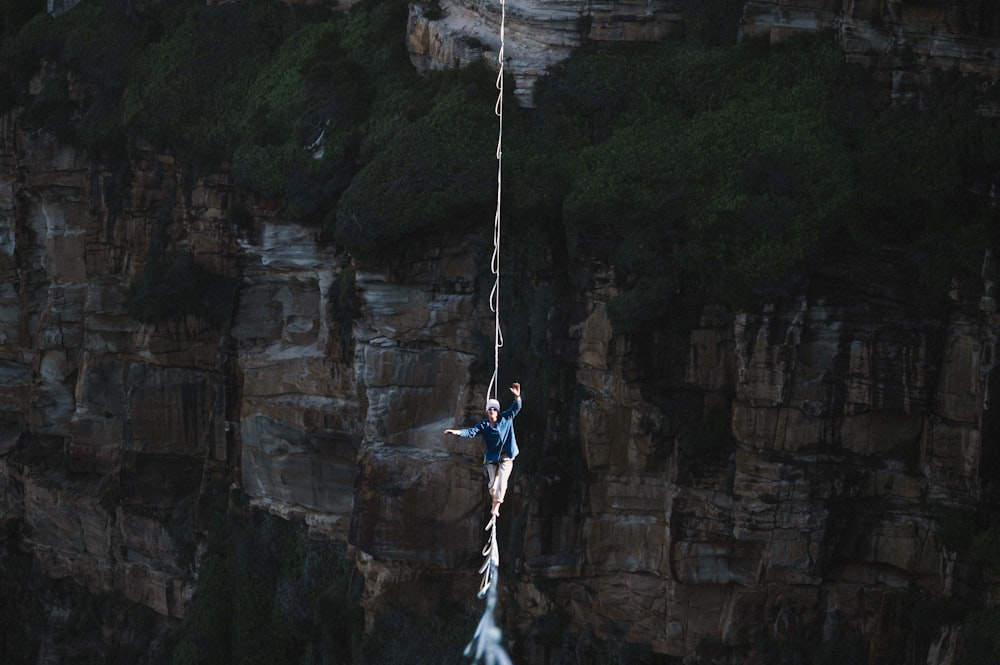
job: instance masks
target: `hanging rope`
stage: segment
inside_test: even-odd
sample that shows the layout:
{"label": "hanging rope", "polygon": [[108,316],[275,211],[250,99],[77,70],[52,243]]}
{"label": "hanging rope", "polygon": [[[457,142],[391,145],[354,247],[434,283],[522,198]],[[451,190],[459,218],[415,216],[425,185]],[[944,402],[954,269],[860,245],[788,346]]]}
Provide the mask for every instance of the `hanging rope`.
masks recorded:
{"label": "hanging rope", "polygon": [[[501,209],[502,175],[503,105],[503,90],[505,47],[505,0],[500,0],[500,24],[499,31],[500,41],[498,53],[498,71],[496,82],[498,93],[494,111],[498,119],[498,136],[496,149],[497,169],[497,192],[494,222],[494,247],[491,263],[491,271],[494,276],[494,283],[490,296],[490,307],[495,316],[494,368],[488,389],[488,397],[497,398],[500,348],[504,345],[500,322],[499,301],[500,271]],[[496,517],[492,516],[485,530],[491,531],[491,536],[483,554],[487,559],[480,571],[483,575],[483,582],[480,589],[480,599],[489,587],[493,576],[489,562],[493,561],[493,567],[499,564],[499,554],[496,542]]]}
{"label": "hanging rope", "polygon": [[[488,540],[482,551],[485,560],[479,570],[482,576],[478,594],[479,599],[486,598],[486,606],[471,641],[467,645],[463,655],[472,659],[473,663],[484,663],[488,665],[512,665],[512,661],[502,645],[502,632],[493,618],[497,602],[497,586],[499,563],[499,551],[497,537],[496,516],[492,516],[485,528],[488,533]],[[503,86],[505,51],[505,0],[500,0],[500,42],[498,54],[498,74],[496,80],[498,95],[494,110],[498,120],[498,135],[496,151],[497,167],[497,193],[494,223],[494,249],[491,261],[491,271],[494,276],[494,283],[490,296],[490,307],[495,316],[494,357],[494,368],[486,396],[497,399],[500,349],[503,345],[499,308],[502,169],[503,107]]]}
{"label": "hanging rope", "polygon": [[488,388],[487,397],[497,398],[500,348],[504,345],[500,323],[499,300],[500,276],[501,207],[502,177],[503,102],[503,90],[505,47],[505,0],[500,0],[501,13],[499,34],[500,40],[498,55],[498,74],[496,80],[498,95],[494,110],[498,120],[498,135],[496,151],[497,167],[497,192],[494,225],[494,247],[491,263],[491,271],[494,276],[494,283],[490,296],[490,307],[495,316],[494,345],[494,371]]}

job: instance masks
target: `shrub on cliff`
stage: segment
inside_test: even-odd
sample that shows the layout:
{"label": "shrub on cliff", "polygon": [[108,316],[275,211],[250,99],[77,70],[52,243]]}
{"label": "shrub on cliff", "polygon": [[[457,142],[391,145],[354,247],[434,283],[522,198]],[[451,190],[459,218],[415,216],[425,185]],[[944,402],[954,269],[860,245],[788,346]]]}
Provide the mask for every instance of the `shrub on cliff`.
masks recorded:
{"label": "shrub on cliff", "polygon": [[784,294],[826,253],[845,250],[877,260],[876,250],[890,244],[902,250],[935,296],[944,296],[947,275],[977,269],[983,248],[996,236],[995,213],[988,202],[989,178],[1000,166],[997,128],[977,117],[970,101],[976,81],[945,76],[937,92],[923,99],[923,108],[879,109],[866,94],[872,73],[847,66],[832,37],[821,35],[793,39],[776,46],[750,42],[727,48],[708,49],[675,44],[582,51],[539,82],[530,131],[537,152],[521,164],[544,163],[550,172],[544,177],[519,179],[513,199],[540,200],[533,188],[554,182],[555,198],[546,203],[547,214],[561,219],[570,266],[591,255],[613,263],[621,295],[609,302],[609,313],[618,332],[636,331],[654,321],[666,321],[678,297],[699,295],[743,308]]}
{"label": "shrub on cliff", "polygon": [[960,651],[956,661],[957,665],[994,665],[1000,661],[1000,609],[992,608],[977,611],[970,614],[963,626]]}
{"label": "shrub on cliff", "polygon": [[261,64],[247,98],[240,125],[242,133],[233,150],[232,167],[234,178],[240,186],[274,197],[287,197],[293,218],[308,219],[329,208],[354,171],[351,161],[343,158],[352,133],[367,111],[370,93],[364,83],[365,75],[351,55],[341,47],[339,32],[328,22],[300,26],[294,39],[285,40],[270,61]]}
{"label": "shrub on cliff", "polygon": [[938,90],[940,97],[926,100],[923,110],[910,105],[897,106],[870,117],[856,128],[857,215],[851,230],[861,247],[890,243],[903,249],[920,272],[922,280],[940,294],[944,292],[957,269],[978,273],[984,247],[997,238],[997,215],[990,203],[991,182],[1000,168],[1000,133],[996,127],[978,116],[966,93],[954,98],[954,88],[963,89],[976,84],[972,80],[954,82],[951,89]]}
{"label": "shrub on cliff", "polygon": [[[61,140],[93,151],[123,153],[123,128],[117,105],[128,81],[127,64],[134,50],[145,38],[131,21],[124,8],[114,3],[85,2],[54,20],[43,10],[24,22],[4,53],[5,60],[10,63],[8,84],[22,103],[27,102],[23,119],[34,128],[50,130]],[[28,94],[30,83],[36,76],[41,88],[33,95]],[[47,66],[40,73],[39,66],[44,62]],[[71,96],[70,81],[75,86]]]}
{"label": "shrub on cliff", "polygon": [[557,167],[569,184],[560,207],[571,257],[590,250],[593,238],[606,237],[623,293],[608,305],[618,331],[636,330],[649,321],[664,317],[681,288],[696,288],[726,302],[740,302],[781,292],[787,283],[845,222],[853,187],[849,151],[833,130],[830,86],[843,58],[833,44],[813,38],[767,51],[752,43],[729,49],[700,49],[670,44],[624,52],[597,51],[579,55],[539,84],[537,131],[558,133],[563,158]]}
{"label": "shrub on cliff", "polygon": [[46,0],[0,0],[0,23],[3,27],[4,37],[8,37],[17,33],[24,24],[33,17],[46,11],[47,4]]}
{"label": "shrub on cliff", "polygon": [[334,233],[336,238],[358,255],[368,256],[422,232],[438,235],[476,218],[489,221],[495,200],[495,148],[489,99],[477,86],[458,85],[452,88],[443,88],[430,112],[399,128],[387,143],[355,177],[337,204]]}
{"label": "shrub on cliff", "polygon": [[258,512],[248,517],[228,517],[213,531],[199,571],[197,592],[188,617],[162,665],[193,665],[197,663],[339,663],[356,662],[351,655],[361,631],[361,615],[357,607],[358,594],[350,575],[350,566],[340,544],[309,539],[300,527],[281,519]]}
{"label": "shrub on cliff", "polygon": [[[756,42],[711,49],[721,16],[731,16],[732,0],[714,0],[700,15],[696,48],[682,43],[585,48],[537,83],[537,109],[521,111],[508,99],[509,130],[505,132],[505,206],[536,264],[552,259],[573,274],[591,252],[613,263],[622,295],[609,306],[618,331],[629,331],[667,317],[677,295],[697,295],[740,305],[780,296],[826,251],[846,245],[854,252],[896,243],[939,293],[948,273],[972,266],[996,219],[988,201],[989,175],[1000,167],[997,132],[974,116],[972,81],[942,74],[937,97],[922,99],[923,111],[905,108],[882,112],[864,101],[869,75],[848,68],[830,35],[790,40],[773,48]],[[25,121],[85,146],[124,150],[132,140],[149,139],[179,155],[188,178],[229,163],[238,186],[286,201],[290,219],[320,224],[350,251],[369,256],[477,222],[488,230],[494,184],[492,95],[466,89],[493,82],[493,73],[474,67],[465,72],[417,77],[399,35],[407,13],[406,2],[364,2],[337,16],[293,10],[277,0],[213,4],[176,0],[131,13],[125,4],[86,1],[54,20],[43,12],[26,21],[8,51],[10,87],[29,101]],[[49,63],[41,93],[28,98],[27,86],[43,59]],[[69,80],[87,82],[71,94]]]}
{"label": "shrub on cliff", "polygon": [[159,38],[145,42],[137,51],[129,72],[130,85],[122,97],[122,114],[125,124],[148,139],[181,155],[187,161],[215,164],[231,153],[241,134],[240,122],[260,69],[284,41],[286,28],[291,30],[287,9],[274,0],[250,3],[228,3],[208,7],[173,3],[147,17],[161,32]]}
{"label": "shrub on cliff", "polygon": [[172,252],[153,259],[147,264],[142,273],[130,287],[125,305],[131,316],[140,322],[153,324],[180,318],[187,315],[194,315],[209,323],[220,326],[228,322],[232,314],[235,291],[235,280],[217,274],[195,263],[193,256],[187,252]]}

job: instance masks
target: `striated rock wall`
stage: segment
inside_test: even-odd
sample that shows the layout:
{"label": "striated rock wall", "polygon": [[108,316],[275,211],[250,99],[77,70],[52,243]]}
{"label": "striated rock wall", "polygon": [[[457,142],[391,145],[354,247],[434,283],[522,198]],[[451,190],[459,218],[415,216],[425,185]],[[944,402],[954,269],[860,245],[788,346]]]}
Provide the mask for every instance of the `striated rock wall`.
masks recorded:
{"label": "striated rock wall", "polygon": [[[118,593],[167,617],[184,618],[197,585],[197,567],[208,534],[198,507],[213,484],[233,487],[247,497],[249,505],[303,524],[315,538],[357,542],[359,564],[369,569],[413,565],[413,580],[424,570],[462,569],[479,546],[481,486],[478,449],[458,440],[445,441],[439,432],[470,409],[478,415],[486,388],[471,381],[469,364],[482,356],[482,339],[493,318],[482,307],[473,261],[464,242],[395,268],[356,270],[344,254],[319,240],[317,230],[286,223],[271,203],[241,199],[224,175],[209,175],[182,192],[183,175],[168,156],[139,153],[123,184],[71,148],[20,127],[16,111],[3,115],[0,139],[0,232],[4,279],[0,312],[0,427],[3,519],[24,524],[22,547],[35,554],[47,576],[74,579],[96,593]],[[150,262],[167,251],[189,253],[195,263],[216,274],[238,279],[239,287],[219,326],[192,316],[175,316],[160,324],[141,324],[128,312],[129,289]],[[415,582],[412,599],[424,595]]]}
{"label": "striated rock wall", "polygon": [[668,0],[653,0],[646,2],[579,2],[524,0],[512,0],[508,2],[483,2],[479,0],[439,0],[432,3],[411,2],[407,38],[411,61],[419,71],[458,67],[483,59],[497,68],[501,43],[501,18],[504,23],[504,65],[512,80],[505,78],[505,86],[510,88],[518,104],[532,107],[534,82],[553,65],[567,58],[574,49],[588,40],[611,41],[656,41],[683,31],[683,17],[677,4]]}
{"label": "striated rock wall", "polygon": [[[150,152],[135,161],[119,206],[103,168],[48,137],[23,133],[13,113],[2,124],[3,198],[0,207],[3,270],[0,506],[5,520],[24,523],[23,545],[52,578],[71,578],[98,592],[114,592],[169,617],[183,618],[197,587],[197,568],[207,531],[176,529],[215,481],[244,493],[251,505],[303,524],[315,538],[346,541],[362,576],[367,624],[393,606],[425,613],[474,596],[482,537],[483,491],[477,442],[441,436],[442,429],[479,418],[485,396],[493,329],[475,235],[378,266],[357,266],[310,230],[285,223],[269,202],[244,201],[253,223],[239,226],[228,213],[240,197],[223,174],[203,178],[184,196],[174,163]],[[605,313],[613,288],[613,266],[592,263],[593,284],[568,300],[531,297],[551,291],[537,275],[513,292],[528,307],[543,310],[544,329],[509,333],[520,343],[526,334],[568,370],[566,382],[526,387],[520,436],[524,449],[501,521],[505,617],[508,632],[525,662],[539,662],[570,638],[584,651],[596,640],[647,645],[654,653],[684,658],[710,646],[750,649],[756,644],[835,636],[864,642],[874,655],[892,647],[902,608],[939,597],[982,603],[987,592],[975,567],[934,538],[943,516],[981,501],[981,461],[997,443],[987,415],[1000,326],[996,311],[997,264],[989,253],[980,280],[955,284],[950,305],[928,308],[914,280],[888,254],[875,275],[847,259],[824,264],[801,293],[735,318],[698,306],[679,311],[674,328],[616,336]],[[190,315],[158,325],[137,324],[126,308],[128,285],[140,274],[164,228],[172,246],[189,251],[198,263],[239,280],[228,323],[217,328]],[[948,663],[947,628],[920,643]],[[523,368],[528,346],[517,343],[504,356]]]}
{"label": "striated rock wall", "polygon": [[[23,546],[52,579],[69,578],[180,620],[188,615],[209,530],[198,510],[210,487],[229,487],[257,508],[302,524],[314,538],[347,542],[363,584],[367,625],[395,606],[423,614],[475,596],[484,504],[478,443],[441,436],[441,430],[480,417],[492,358],[492,325],[476,229],[435,248],[364,266],[282,217],[279,203],[246,198],[223,173],[202,177],[189,190],[174,160],[149,150],[136,154],[124,179],[45,134],[31,133],[11,110],[0,116],[0,483],[0,518],[23,525]],[[614,267],[594,259],[591,285],[558,300],[541,272],[511,293],[539,327],[513,332],[503,361],[524,368],[539,348],[561,378],[525,384],[525,410],[518,423],[523,450],[501,522],[503,606],[506,633],[523,662],[540,662],[568,644],[583,654],[598,641],[643,645],[658,655],[689,658],[706,649],[742,649],[761,662],[760,645],[826,640],[859,641],[882,663],[905,641],[922,662],[953,663],[956,627],[943,626],[926,635],[902,635],[902,616],[914,606],[944,598],[979,604],[996,595],[980,569],[935,537],[947,514],[980,504],[998,442],[989,393],[997,382],[996,262],[988,247],[980,279],[955,283],[950,304],[929,308],[913,277],[888,253],[875,275],[845,258],[822,265],[800,293],[735,318],[701,305],[678,310],[674,327],[626,336],[614,334],[605,309],[614,294]],[[884,36],[910,40],[923,65],[956,63],[989,75],[996,27],[982,11],[971,33],[941,31],[953,15],[907,3],[875,5],[747,3],[743,31],[779,38],[797,29],[835,28],[852,57],[882,60]],[[660,38],[677,27],[676,7],[656,4],[597,7],[511,5],[510,51],[520,97],[529,100],[531,78],[576,45],[585,27],[591,39]],[[238,285],[217,325],[189,315],[144,325],[128,313],[128,289],[166,246]],[[492,44],[497,8],[441,4],[442,20],[414,6],[409,32],[415,60],[422,68],[467,61]],[[458,16],[481,42],[460,52],[444,31]]]}
{"label": "striated rock wall", "polygon": [[[20,133],[13,113],[4,118],[0,224],[5,238],[2,355],[6,374],[2,423],[4,451],[12,462],[5,467],[5,514],[24,520],[27,542],[51,576],[84,579],[94,591],[117,591],[168,616],[181,616],[194,588],[194,577],[177,561],[178,553],[158,515],[201,487],[204,460],[213,457],[224,413],[221,375],[215,359],[218,338],[207,338],[198,321],[178,321],[166,328],[138,326],[123,309],[129,276],[145,259],[149,225],[138,208],[127,207],[115,215],[105,205],[109,175],[69,147],[56,144],[52,137]],[[134,200],[163,201],[166,180],[151,174],[165,164],[162,159],[136,163]],[[190,228],[190,246],[199,247],[211,230]],[[217,236],[204,244],[208,256],[225,252]]]}
{"label": "striated rock wall", "polygon": [[[914,0],[746,0],[735,38],[740,39],[762,38],[774,43],[799,33],[830,31],[844,51],[848,60],[878,70],[886,103],[916,100],[933,82],[934,72],[956,71],[965,74],[977,74],[994,81],[1000,74],[1000,13],[992,3],[975,0],[952,0],[945,2]],[[462,66],[482,58],[496,68],[500,43],[500,16],[505,15],[505,71],[514,81],[508,84],[519,104],[532,107],[534,85],[538,78],[585,42],[656,41],[686,33],[695,12],[681,1],[660,0],[610,3],[513,0],[505,3],[473,2],[466,0],[439,0],[433,3],[411,2],[407,41],[412,63],[420,71]],[[997,115],[997,108],[983,108],[984,112]]]}
{"label": "striated rock wall", "polygon": [[[745,38],[766,38],[772,43],[804,31],[832,31],[844,51],[848,61],[866,66],[877,72],[884,104],[919,101],[926,90],[933,86],[935,75],[945,72],[980,75],[987,80],[996,80],[1000,75],[1000,13],[992,3],[969,0],[953,0],[949,2],[930,2],[918,0],[823,0],[816,2],[786,2],[775,0],[749,0],[745,5],[742,30]],[[983,105],[981,113],[996,116],[998,111],[994,104]]]}
{"label": "striated rock wall", "polygon": [[[912,287],[912,277],[894,271],[888,258],[885,272],[856,283],[851,264],[829,266],[815,276],[806,293],[729,322],[705,310],[691,329],[672,336],[657,332],[631,339],[614,338],[604,312],[605,290],[594,290],[589,314],[579,325],[580,446],[589,477],[581,503],[572,510],[552,509],[537,478],[518,480],[518,496],[528,496],[522,547],[525,576],[510,596],[532,616],[554,614],[575,626],[591,626],[598,636],[651,645],[656,652],[689,657],[706,644],[729,646],[826,638],[859,639],[870,644],[873,662],[889,662],[898,615],[885,609],[944,596],[976,602],[983,590],[935,537],[940,517],[980,500],[979,462],[985,445],[996,446],[996,432],[983,428],[1000,321],[995,310],[996,264],[987,260],[981,282],[955,291],[951,308],[928,312]],[[663,441],[678,408],[698,409],[733,436],[727,444],[704,433],[682,432]],[[926,639],[949,641],[948,629]],[[526,616],[521,634],[533,630]]]}

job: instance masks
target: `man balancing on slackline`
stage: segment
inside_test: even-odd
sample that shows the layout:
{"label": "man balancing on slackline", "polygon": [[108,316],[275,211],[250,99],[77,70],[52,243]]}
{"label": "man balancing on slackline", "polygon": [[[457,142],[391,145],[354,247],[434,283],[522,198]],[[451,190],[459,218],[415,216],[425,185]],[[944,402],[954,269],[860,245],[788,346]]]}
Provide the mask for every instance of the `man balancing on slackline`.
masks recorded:
{"label": "man balancing on slackline", "polygon": [[500,505],[504,499],[514,459],[519,453],[512,421],[522,407],[520,383],[514,382],[509,388],[515,399],[511,406],[501,413],[499,400],[489,398],[486,405],[486,417],[474,426],[463,429],[445,429],[445,434],[469,438],[481,435],[485,446],[484,459],[484,470],[488,480],[488,487],[492,500],[491,514],[498,517]]}

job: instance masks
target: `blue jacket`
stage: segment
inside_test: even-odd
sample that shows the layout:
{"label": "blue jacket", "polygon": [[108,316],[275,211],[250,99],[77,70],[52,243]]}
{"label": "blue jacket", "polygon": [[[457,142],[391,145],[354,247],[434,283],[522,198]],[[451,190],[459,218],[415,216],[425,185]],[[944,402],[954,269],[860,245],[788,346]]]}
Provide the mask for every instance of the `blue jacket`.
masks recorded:
{"label": "blue jacket", "polygon": [[469,438],[481,435],[486,448],[484,454],[484,460],[488,462],[498,462],[503,455],[514,459],[519,452],[513,427],[513,420],[521,408],[521,400],[516,398],[512,405],[506,410],[500,413],[495,427],[485,418],[474,426],[460,430],[460,436]]}

